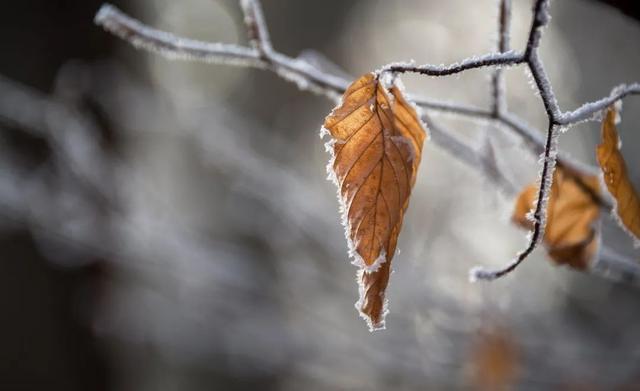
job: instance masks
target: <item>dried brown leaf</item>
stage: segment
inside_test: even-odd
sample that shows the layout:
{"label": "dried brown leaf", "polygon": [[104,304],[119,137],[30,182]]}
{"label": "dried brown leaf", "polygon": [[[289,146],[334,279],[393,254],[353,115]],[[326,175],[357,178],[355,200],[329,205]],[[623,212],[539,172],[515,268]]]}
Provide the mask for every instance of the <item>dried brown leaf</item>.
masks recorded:
{"label": "dried brown leaf", "polygon": [[414,107],[405,100],[399,88],[394,84],[388,91],[375,73],[367,73],[351,84],[344,94],[342,102],[325,120],[324,129],[333,137],[326,146],[333,156],[328,166],[329,176],[336,182],[350,255],[354,258],[354,263],[362,269],[358,276],[360,287],[360,298],[356,305],[361,314],[368,322],[371,329],[383,328],[386,309],[385,291],[388,284],[391,260],[395,252],[398,238],[421,156],[422,147],[426,134]]}
{"label": "dried brown leaf", "polygon": [[602,124],[602,144],[598,145],[596,151],[596,156],[604,177],[604,181],[609,191],[614,198],[616,203],[616,212],[622,227],[632,236],[636,242],[640,241],[640,198],[634,188],[630,181],[624,159],[620,151],[620,142],[616,127],[616,119],[617,113],[615,107],[611,107],[607,111],[605,118]]}
{"label": "dried brown leaf", "polygon": [[[581,176],[579,182],[562,168],[558,167],[555,172],[547,210],[547,218],[544,241],[549,256],[558,264],[566,264],[574,268],[582,270],[587,269],[598,249],[599,239],[594,226],[599,217],[599,206],[593,196],[599,194],[599,179],[595,176]],[[526,187],[517,198],[512,218],[514,222],[528,229],[533,229],[533,222],[527,218],[538,195],[538,185],[534,183]]]}

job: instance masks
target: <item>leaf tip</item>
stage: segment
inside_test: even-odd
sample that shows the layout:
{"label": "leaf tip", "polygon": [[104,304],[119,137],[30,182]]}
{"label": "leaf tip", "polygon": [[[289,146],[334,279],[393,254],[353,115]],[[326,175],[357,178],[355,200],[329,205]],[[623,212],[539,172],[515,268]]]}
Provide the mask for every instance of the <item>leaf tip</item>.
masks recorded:
{"label": "leaf tip", "polygon": [[364,297],[362,292],[361,297],[354,305],[358,312],[361,318],[366,322],[369,332],[374,333],[372,332],[386,330],[386,317],[389,312],[388,307],[388,300],[384,300],[383,308],[382,312],[378,315],[373,315],[366,312],[364,308]]}

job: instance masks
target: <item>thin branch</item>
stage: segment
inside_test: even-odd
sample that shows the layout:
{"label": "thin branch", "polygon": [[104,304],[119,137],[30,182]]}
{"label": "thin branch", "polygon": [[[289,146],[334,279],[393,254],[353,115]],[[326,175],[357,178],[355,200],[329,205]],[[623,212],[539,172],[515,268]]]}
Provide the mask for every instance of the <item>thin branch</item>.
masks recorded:
{"label": "thin branch", "polygon": [[[511,0],[500,0],[499,5],[499,15],[498,19],[499,23],[498,36],[498,52],[503,53],[509,51],[510,41],[511,2]],[[493,71],[492,78],[492,93],[493,97],[491,110],[494,116],[497,117],[506,110],[505,86],[502,68],[498,67]]]}
{"label": "thin branch", "polygon": [[572,111],[563,113],[556,121],[557,124],[564,125],[574,124],[580,122],[591,119],[595,114],[599,113],[617,101],[624,98],[629,95],[636,95],[640,94],[640,83],[635,83],[628,85],[622,85],[614,88],[610,95],[610,96],[599,99],[598,101],[586,103]]}
{"label": "thin branch", "polygon": [[[171,59],[189,60],[266,69],[274,71],[287,80],[296,82],[301,89],[314,91],[332,97],[343,92],[349,84],[347,80],[321,71],[302,60],[286,56],[274,50],[269,61],[265,60],[258,50],[234,44],[212,43],[190,39],[152,28],[130,17],[111,4],[104,4],[96,14],[95,23],[111,33],[139,48],[158,53]],[[640,94],[640,84],[631,84],[621,91],[592,103],[588,103],[574,111],[558,115],[554,123],[560,125],[569,125],[580,122],[619,99],[631,94]],[[425,72],[435,75],[449,75],[458,72],[458,67],[463,66],[464,70],[487,66],[484,61],[498,61],[493,66],[515,65],[509,64],[512,60],[522,64],[531,55],[526,53],[519,58],[514,52],[498,53],[498,59],[491,60],[492,54],[446,66],[424,65]],[[476,116],[484,119],[488,116],[485,111],[454,104],[440,104],[429,99],[412,97],[418,105],[429,109],[460,114],[472,117]],[[529,38],[527,48],[539,39],[540,30],[548,21],[548,13],[546,18],[538,18]],[[510,126],[502,117],[495,120]],[[399,64],[391,64],[381,69],[399,66]],[[545,9],[541,4],[535,9]],[[403,64],[413,68],[418,68],[409,64]],[[257,3],[253,0],[248,3]]]}
{"label": "thin branch", "polygon": [[510,35],[511,13],[511,0],[500,0],[499,8],[499,16],[498,20],[499,24],[498,39],[498,48],[499,52],[503,53],[508,51],[510,46]]}
{"label": "thin branch", "polygon": [[533,216],[533,230],[530,236],[528,245],[519,253],[513,261],[501,268],[494,270],[488,270],[481,267],[475,267],[470,270],[470,280],[493,280],[509,273],[519,266],[537,247],[543,238],[546,225],[547,205],[556,165],[558,129],[553,124],[560,112],[549,81],[538,55],[538,49],[542,34],[542,30],[550,20],[550,16],[548,12],[549,0],[537,0],[534,6],[533,17],[525,55],[526,61],[532,74],[544,105],[548,117],[549,123],[543,154],[543,164],[539,181],[538,196]]}
{"label": "thin branch", "polygon": [[557,100],[551,86],[550,82],[536,49],[528,59],[528,65],[541,98],[546,113],[550,121],[555,124],[561,115]]}
{"label": "thin branch", "polygon": [[263,57],[267,57],[269,53],[273,52],[270,37],[260,4],[254,0],[241,0],[240,4],[242,8],[244,16],[244,21],[247,28],[248,39],[253,48],[259,51]]}
{"label": "thin branch", "polygon": [[470,105],[462,104],[456,102],[435,100],[429,98],[409,96],[409,98],[418,106],[426,109],[448,114],[452,114],[467,117],[473,119],[481,119],[492,120],[494,115],[486,109]]}
{"label": "thin branch", "polygon": [[558,130],[554,125],[550,124],[547,135],[545,150],[543,157],[543,165],[540,177],[541,179],[535,209],[532,217],[534,225],[528,244],[516,257],[513,261],[504,267],[496,270],[487,270],[481,267],[472,268],[470,272],[470,280],[474,281],[479,280],[493,280],[503,276],[511,272],[531,254],[542,240],[545,230],[547,209],[549,194],[552,184],[556,161],[554,156],[557,149],[557,140]]}
{"label": "thin branch", "polygon": [[533,53],[537,51],[541,38],[543,28],[550,22],[549,4],[549,0],[536,0],[532,12],[532,20],[529,34],[526,46],[525,55],[526,60],[532,58]]}
{"label": "thin branch", "polygon": [[504,67],[517,65],[525,62],[525,58],[523,54],[515,51],[508,51],[503,53],[491,53],[476,57],[469,58],[456,63],[444,66],[443,64],[439,66],[428,64],[416,66],[410,63],[395,63],[384,66],[380,72],[405,73],[415,73],[430,76],[446,76],[456,74],[465,71],[478,68],[500,66]]}
{"label": "thin branch", "polygon": [[95,16],[94,22],[102,27],[107,31],[127,41],[137,48],[157,53],[172,59],[193,60],[215,63],[260,67],[265,67],[266,63],[261,59],[257,50],[233,44],[217,43],[210,43],[176,36],[170,33],[152,28],[125,14],[115,7],[109,4],[104,4]]}

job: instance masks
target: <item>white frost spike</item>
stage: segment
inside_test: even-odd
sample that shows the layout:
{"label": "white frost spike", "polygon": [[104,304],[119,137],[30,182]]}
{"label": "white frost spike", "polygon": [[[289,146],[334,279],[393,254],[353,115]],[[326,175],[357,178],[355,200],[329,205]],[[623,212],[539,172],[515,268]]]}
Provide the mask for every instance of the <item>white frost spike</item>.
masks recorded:
{"label": "white frost spike", "polygon": [[322,126],[319,133],[319,137],[322,139],[324,139],[325,136],[330,136],[330,131],[323,126]]}
{"label": "white frost spike", "polygon": [[534,211],[537,200],[532,204],[532,209],[528,212],[525,215],[526,220],[531,222],[534,223],[536,222],[535,214]]}

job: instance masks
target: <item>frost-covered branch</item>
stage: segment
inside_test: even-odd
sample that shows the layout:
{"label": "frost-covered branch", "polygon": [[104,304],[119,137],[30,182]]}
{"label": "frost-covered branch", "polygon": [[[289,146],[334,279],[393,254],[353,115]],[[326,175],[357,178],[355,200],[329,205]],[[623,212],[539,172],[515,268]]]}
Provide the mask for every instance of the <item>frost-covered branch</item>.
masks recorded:
{"label": "frost-covered branch", "polygon": [[525,58],[530,59],[538,49],[542,35],[542,30],[549,23],[550,19],[549,6],[551,0],[536,0],[533,6],[531,27],[526,45]]}
{"label": "frost-covered branch", "polygon": [[267,26],[259,3],[254,0],[240,0],[240,4],[242,8],[244,16],[244,21],[247,28],[247,33],[249,41],[253,48],[259,51],[262,57],[268,57],[271,52],[273,51]]}
{"label": "frost-covered branch", "polygon": [[[381,72],[401,73],[410,72],[431,76],[447,76],[473,69],[489,67],[496,68],[492,78],[493,99],[490,109],[477,108],[450,102],[440,102],[429,99],[412,97],[418,105],[427,109],[460,115],[476,119],[495,121],[519,135],[529,144],[534,153],[542,152],[543,164],[540,175],[539,195],[534,214],[534,227],[529,244],[508,267],[493,272],[474,268],[475,278],[493,279],[506,274],[517,267],[537,246],[544,234],[547,200],[556,164],[563,166],[580,181],[579,174],[593,174],[596,170],[557,154],[557,140],[561,126],[565,127],[593,118],[594,114],[627,95],[640,93],[640,84],[633,84],[615,89],[610,96],[585,104],[573,111],[562,113],[538,52],[543,30],[550,21],[549,0],[535,0],[530,30],[524,52],[509,50],[510,0],[500,0],[498,52],[465,59],[450,65],[417,65],[410,63],[393,63],[380,68]],[[241,0],[248,37],[251,47],[219,43],[211,43],[182,38],[147,26],[123,13],[111,5],[105,4],[96,15],[95,22],[110,32],[138,47],[156,52],[171,58],[196,60],[242,66],[256,67],[273,71],[286,80],[294,82],[302,89],[320,93],[335,99],[347,88],[349,82],[341,77],[324,72],[302,59],[289,57],[276,51],[271,44],[266,23],[258,0]],[[506,110],[500,68],[524,64],[531,72],[549,121],[547,136],[543,138],[516,116]],[[451,150],[456,145],[450,138],[440,137],[440,145]],[[611,206],[604,201],[600,204],[607,209]],[[474,156],[475,161],[482,161],[482,156]]]}
{"label": "frost-covered branch", "polygon": [[420,65],[415,65],[411,63],[395,63],[387,65],[381,69],[382,72],[403,73],[415,73],[430,76],[447,76],[463,72],[468,70],[487,67],[493,67],[497,66],[504,67],[517,65],[525,62],[525,58],[523,54],[515,51],[509,51],[502,53],[491,53],[476,57],[469,58],[450,65],[441,65],[439,66],[430,64]]}
{"label": "frost-covered branch", "polygon": [[556,123],[560,125],[566,125],[578,123],[584,121],[590,120],[595,114],[599,113],[617,101],[629,95],[635,95],[640,94],[640,83],[634,83],[629,85],[622,85],[614,88],[610,95],[610,96],[599,99],[598,101],[586,103],[580,107],[572,111],[563,113],[556,119]]}
{"label": "frost-covered branch", "polygon": [[115,7],[109,4],[104,4],[95,16],[94,22],[113,34],[127,41],[138,48],[158,53],[172,59],[195,60],[214,63],[225,63],[248,66],[265,67],[266,63],[262,60],[257,50],[233,44],[217,43],[210,43],[176,36],[170,33],[152,28],[125,14]]}
{"label": "frost-covered branch", "polygon": [[[510,41],[511,2],[512,0],[499,0],[499,11],[498,22],[499,26],[498,31],[498,52],[503,53],[509,51]],[[495,117],[499,117],[502,112],[506,109],[505,86],[502,68],[498,67],[493,71],[492,78],[492,92],[493,98],[491,111]]]}
{"label": "frost-covered branch", "polygon": [[548,201],[556,163],[555,154],[557,147],[557,138],[558,130],[554,125],[550,124],[546,140],[545,151],[543,155],[543,165],[540,176],[540,182],[536,204],[532,217],[534,226],[527,245],[516,257],[513,261],[501,269],[495,270],[486,270],[480,267],[473,268],[470,272],[470,279],[474,281],[478,279],[487,280],[493,280],[503,276],[511,272],[533,252],[541,241],[544,236]]}
{"label": "frost-covered branch", "polygon": [[418,97],[411,97],[415,104],[423,108],[447,114],[451,114],[476,119],[482,119],[491,120],[493,117],[492,113],[486,109],[474,106],[448,101],[440,101],[428,98]]}
{"label": "frost-covered branch", "polygon": [[[104,4],[96,14],[95,22],[106,30],[139,48],[158,53],[171,59],[177,59],[253,67],[272,70],[287,80],[296,82],[301,89],[309,89],[315,92],[334,97],[345,90],[349,82],[343,78],[320,70],[303,60],[284,55],[272,49],[264,17],[256,0],[243,0],[241,4],[245,13],[245,21],[252,47],[230,44],[205,42],[182,37],[150,27],[127,15],[112,5]],[[548,1],[540,1],[536,3],[534,21],[524,54],[512,51],[501,53],[492,53],[447,65],[430,65],[416,66],[412,64],[389,64],[381,69],[397,72],[421,71],[436,76],[445,76],[481,67],[495,66],[499,67],[531,62],[533,50],[539,43],[541,31],[548,21]],[[558,125],[569,125],[586,120],[593,114],[627,95],[640,93],[640,84],[631,84],[609,96],[592,103],[588,103],[576,110],[562,114],[558,109],[554,116],[554,123]],[[418,105],[428,109],[487,119],[489,110],[470,108],[463,105],[417,97],[412,97]],[[509,121],[499,117],[494,119],[510,127]],[[501,36],[508,39],[508,30],[501,31]],[[556,98],[550,93],[551,101]],[[508,17],[504,25],[508,25]],[[266,57],[261,51],[267,52]]]}
{"label": "frost-covered branch", "polygon": [[[251,48],[233,44],[205,42],[176,36],[170,33],[152,28],[125,14],[114,6],[109,4],[104,4],[97,13],[94,21],[107,31],[125,40],[138,48],[158,53],[170,59],[192,60],[231,65],[252,67],[272,70],[285,79],[294,82],[303,90],[308,90],[334,98],[347,88],[349,82],[341,78],[322,72],[309,64],[305,61],[289,57],[271,50],[266,29],[258,28],[261,24],[262,17],[259,7],[254,7],[255,1],[247,1],[244,9],[250,12],[246,18],[252,25],[248,34],[255,47]],[[261,41],[255,41],[259,36]]]}
{"label": "frost-covered branch", "polygon": [[527,246],[519,252],[514,260],[502,268],[495,270],[487,270],[481,267],[476,267],[470,270],[470,279],[474,281],[479,279],[484,280],[493,280],[509,273],[519,266],[537,247],[544,236],[546,221],[548,200],[556,164],[558,136],[558,130],[554,125],[554,117],[559,111],[558,104],[543,66],[538,55],[538,49],[542,35],[542,31],[550,19],[549,10],[549,0],[537,0],[534,6],[532,23],[524,57],[535,81],[548,117],[549,124],[542,157],[542,167],[539,179],[538,195],[533,214],[533,230],[530,234]]}

